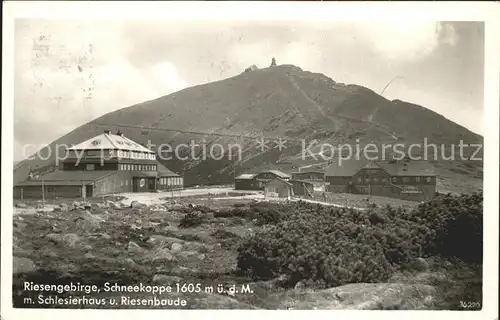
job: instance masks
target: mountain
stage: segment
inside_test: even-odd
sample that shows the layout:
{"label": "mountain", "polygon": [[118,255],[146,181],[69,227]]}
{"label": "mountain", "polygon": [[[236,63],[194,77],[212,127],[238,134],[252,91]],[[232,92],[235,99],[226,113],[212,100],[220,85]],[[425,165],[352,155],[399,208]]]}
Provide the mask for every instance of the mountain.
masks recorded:
{"label": "mountain", "polygon": [[[315,139],[322,143],[360,145],[369,143],[384,144],[398,144],[424,143],[424,137],[429,143],[444,144],[449,152],[451,144],[459,145],[460,140],[470,144],[482,144],[482,137],[424,107],[398,100],[388,100],[369,89],[361,86],[338,83],[322,74],[307,72],[291,64],[261,69],[252,69],[227,79],[184,89],[169,95],[111,112],[80,127],[51,143],[50,147],[60,144],[74,144],[90,138],[107,129],[115,131],[119,130],[131,139],[145,144],[149,141],[157,145],[167,143],[173,147],[183,144],[206,142],[207,148],[217,143],[227,147],[231,144],[239,144],[242,149],[242,161],[234,161],[226,156],[221,160],[183,160],[177,159],[161,161],[173,170],[184,174],[186,185],[231,182],[235,174],[250,171],[263,166],[292,169],[302,165],[311,164],[326,165],[328,159],[301,159],[302,141],[308,146]],[[433,162],[442,179],[443,191],[468,191],[481,185],[482,161],[447,161],[438,159]],[[54,156],[45,161],[37,158],[19,163],[14,173],[14,181],[24,180],[29,170],[50,170],[54,162]],[[259,150],[255,140],[259,137],[274,138],[267,144],[272,147],[264,151]],[[285,149],[272,148],[279,136],[287,140]],[[316,154],[321,150],[317,147],[310,152]],[[466,152],[472,152],[475,148],[469,148]]]}

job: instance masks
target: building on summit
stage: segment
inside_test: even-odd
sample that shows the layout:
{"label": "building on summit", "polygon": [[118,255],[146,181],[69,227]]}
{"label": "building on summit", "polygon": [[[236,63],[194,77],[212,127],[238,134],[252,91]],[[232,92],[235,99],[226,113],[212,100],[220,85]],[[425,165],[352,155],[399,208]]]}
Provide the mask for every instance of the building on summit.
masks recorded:
{"label": "building on summit", "polygon": [[65,197],[69,198],[84,197],[89,197],[127,192],[154,192],[158,190],[178,190],[183,188],[183,177],[171,171],[157,161],[155,152],[137,143],[121,134],[112,134],[109,130],[104,133],[67,149],[67,156],[62,162],[61,169],[41,175],[36,179],[31,178],[19,183],[14,186],[14,198],[46,198]]}
{"label": "building on summit", "polygon": [[402,160],[379,161],[357,160],[345,160],[340,165],[335,164],[327,168],[325,175],[326,192],[363,194],[396,198],[413,201],[424,201],[432,199],[436,193],[436,175],[431,164],[426,161],[416,161],[406,158]]}

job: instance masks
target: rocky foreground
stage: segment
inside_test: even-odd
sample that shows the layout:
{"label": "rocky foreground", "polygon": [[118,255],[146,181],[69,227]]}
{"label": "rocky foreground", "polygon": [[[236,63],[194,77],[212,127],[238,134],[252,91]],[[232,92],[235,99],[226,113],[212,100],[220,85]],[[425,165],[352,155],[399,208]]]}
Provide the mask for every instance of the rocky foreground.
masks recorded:
{"label": "rocky foreground", "polygon": [[[404,309],[408,310],[431,309],[458,309],[461,299],[467,300],[467,296],[461,296],[465,286],[482,286],[477,271],[466,265],[439,260],[420,259],[411,271],[399,271],[386,283],[355,283],[324,289],[309,288],[300,282],[291,288],[284,287],[278,278],[272,281],[258,281],[247,277],[236,269],[237,247],[241,240],[266,227],[256,225],[254,221],[238,217],[216,217],[216,211],[235,204],[220,204],[210,207],[170,202],[149,206],[135,201],[126,207],[119,199],[90,203],[63,203],[47,208],[17,204],[18,214],[14,215],[13,241],[14,305],[20,307],[62,307],[57,305],[26,305],[24,298],[29,297],[36,301],[39,293],[27,292],[23,287],[24,281],[52,284],[75,282],[103,286],[105,282],[124,284],[140,284],[167,286],[199,285],[203,288],[215,288],[212,292],[206,290],[169,293],[169,299],[183,298],[187,301],[182,308],[201,309],[205,308],[238,309]],[[207,217],[201,225],[192,227],[181,225],[182,217],[191,212],[199,212]],[[128,298],[152,298],[150,293],[130,293]],[[116,292],[105,292],[94,296],[110,298],[124,295]],[[251,290],[231,291],[232,286]],[[67,291],[59,296],[77,295]],[[123,306],[119,308],[139,308],[135,306]],[[107,308],[112,306],[92,306]]]}

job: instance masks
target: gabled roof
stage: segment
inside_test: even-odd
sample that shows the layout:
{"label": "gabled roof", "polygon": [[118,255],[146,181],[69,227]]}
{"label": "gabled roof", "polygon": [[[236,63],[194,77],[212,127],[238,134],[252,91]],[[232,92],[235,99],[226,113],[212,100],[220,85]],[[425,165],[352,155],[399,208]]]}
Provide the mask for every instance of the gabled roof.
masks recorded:
{"label": "gabled roof", "polygon": [[239,180],[249,180],[253,179],[256,175],[257,174],[241,174],[234,179]]}
{"label": "gabled roof", "polygon": [[394,176],[436,176],[435,171],[433,165],[426,161],[413,161],[411,160],[407,162],[402,161],[398,161],[394,163],[384,162],[378,162],[378,165],[381,167],[391,175]]}
{"label": "gabled roof", "polygon": [[334,161],[333,164],[326,168],[325,172],[325,176],[329,176],[348,177],[352,176],[359,170],[370,162],[369,160],[362,158],[358,159],[347,159],[338,161]]}
{"label": "gabled roof", "polygon": [[87,171],[55,171],[47,173],[41,176],[37,179],[26,180],[15,185],[41,185],[43,179],[43,183],[48,185],[52,184],[63,185],[71,185],[82,184],[82,182],[92,182],[103,178],[116,173],[118,171],[91,170]]}
{"label": "gabled roof", "polygon": [[270,180],[265,183],[266,186],[273,182],[279,181],[280,182],[286,185],[291,187],[292,185],[293,187],[293,184],[280,178],[275,178]]}
{"label": "gabled roof", "polygon": [[272,173],[281,178],[290,178],[290,175],[287,174],[277,170],[268,170],[266,171]]}
{"label": "gabled roof", "polygon": [[294,183],[301,183],[311,185],[312,185],[314,184],[309,181],[305,180],[300,180],[296,179],[298,180],[289,180],[289,182],[293,184]]}
{"label": "gabled roof", "polygon": [[121,150],[141,152],[150,153],[154,153],[153,151],[130,139],[122,135],[117,135],[109,133],[104,133],[99,135],[80,143],[69,148],[66,150],[109,150],[107,149],[116,150]]}
{"label": "gabled roof", "polygon": [[324,169],[314,168],[305,168],[298,171],[294,171],[290,173],[294,174],[311,173],[319,173],[324,174],[325,172],[325,170]]}
{"label": "gabled roof", "polygon": [[339,176],[344,177],[353,176],[358,171],[364,168],[380,168],[386,171],[390,176],[435,176],[434,166],[426,161],[417,161],[413,160],[407,161],[397,161],[392,163],[388,161],[371,161],[361,158],[359,159],[353,159],[340,161],[340,165],[336,162],[327,168],[326,171],[325,176]]}

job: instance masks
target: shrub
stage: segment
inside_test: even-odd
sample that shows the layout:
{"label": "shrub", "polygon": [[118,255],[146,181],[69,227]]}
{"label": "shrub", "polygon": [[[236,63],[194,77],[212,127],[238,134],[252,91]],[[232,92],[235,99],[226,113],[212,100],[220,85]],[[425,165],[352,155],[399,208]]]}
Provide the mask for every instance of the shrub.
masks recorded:
{"label": "shrub", "polygon": [[447,257],[456,257],[466,262],[477,263],[482,263],[483,239],[483,198],[482,193],[476,193],[471,195],[454,196],[450,194],[436,196],[432,201],[430,201],[419,205],[408,217],[408,219],[415,222],[425,228],[428,233],[428,237],[425,247],[427,255],[439,255]]}
{"label": "shrub", "polygon": [[[386,253],[380,239],[384,238],[384,234],[369,229],[374,227],[369,225],[368,214],[348,209],[324,207],[302,203],[287,205],[286,220],[284,210],[276,210],[264,211],[268,214],[260,216],[275,219],[277,215],[281,220],[267,230],[245,240],[238,250],[238,268],[253,277],[263,279],[269,279],[285,273],[292,283],[308,279],[321,282],[329,286],[353,282],[370,282],[386,280],[392,273],[393,267],[386,257]],[[351,218],[355,221],[361,221],[367,225],[354,223]]]}
{"label": "shrub", "polygon": [[456,257],[465,261],[478,262],[482,257],[482,195],[477,194],[470,196],[440,196],[429,202],[422,204],[412,211],[406,211],[401,208],[369,206],[363,211],[344,208],[334,208],[300,202],[284,205],[274,205],[250,206],[257,216],[258,224],[271,224],[270,227],[244,240],[238,249],[238,268],[253,278],[268,279],[284,274],[294,283],[302,280],[320,282],[330,286],[353,282],[365,282],[384,281],[396,270],[425,255],[434,255]]}
{"label": "shrub", "polygon": [[185,215],[181,220],[179,226],[181,228],[186,228],[195,227],[200,225],[204,222],[205,218],[203,214],[200,212],[190,212]]}

